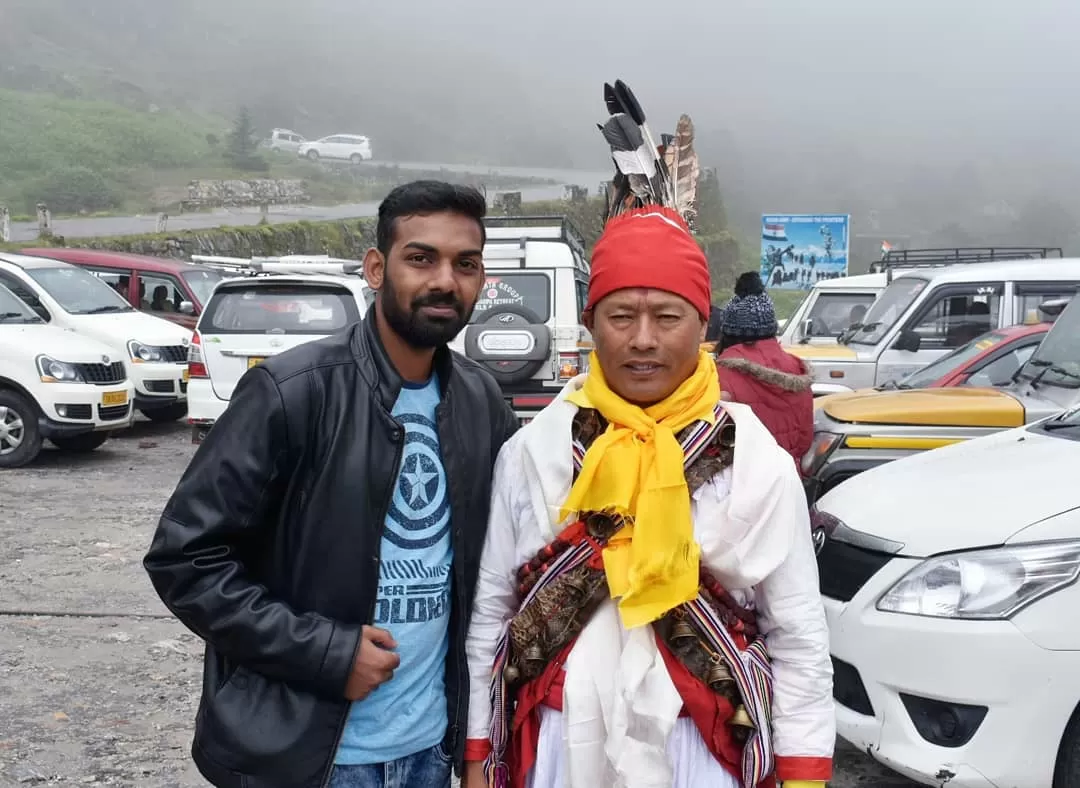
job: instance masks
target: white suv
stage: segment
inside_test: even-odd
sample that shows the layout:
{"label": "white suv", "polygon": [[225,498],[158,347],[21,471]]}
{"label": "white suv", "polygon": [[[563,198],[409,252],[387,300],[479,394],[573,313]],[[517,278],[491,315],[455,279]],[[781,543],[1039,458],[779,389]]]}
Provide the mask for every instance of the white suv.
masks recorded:
{"label": "white suv", "polygon": [[134,391],[122,357],[101,343],[47,324],[10,290],[0,285],[0,468],[16,468],[32,462],[39,454],[46,438],[63,451],[90,452],[102,445],[113,431],[129,427],[133,418],[132,402]]}
{"label": "white suv", "polygon": [[372,159],[372,152],[370,138],[361,135],[339,134],[300,144],[297,150],[299,156],[307,158],[312,161],[317,161],[321,158],[341,160],[346,160],[355,164]]}
{"label": "white suv", "polygon": [[587,301],[589,270],[583,238],[571,223],[562,216],[489,217],[485,220],[487,237],[484,253],[486,281],[469,324],[449,345],[455,350],[485,367],[500,385],[505,397],[520,419],[527,421],[552,401],[569,379],[586,370],[593,339],[579,321]]}
{"label": "white suv", "polygon": [[96,340],[108,346],[116,358],[126,361],[135,388],[134,407],[152,421],[172,421],[183,417],[186,412],[186,366],[191,333],[188,329],[134,309],[123,296],[99,278],[77,266],[46,258],[0,253],[0,284],[11,291],[47,323]]}
{"label": "white suv", "polygon": [[235,387],[247,370],[269,357],[301,344],[338,332],[359,321],[365,313],[372,294],[359,276],[297,274],[293,275],[249,276],[224,280],[218,283],[198,322],[188,356],[189,389],[189,422],[192,426],[192,443],[200,443],[228,405]]}

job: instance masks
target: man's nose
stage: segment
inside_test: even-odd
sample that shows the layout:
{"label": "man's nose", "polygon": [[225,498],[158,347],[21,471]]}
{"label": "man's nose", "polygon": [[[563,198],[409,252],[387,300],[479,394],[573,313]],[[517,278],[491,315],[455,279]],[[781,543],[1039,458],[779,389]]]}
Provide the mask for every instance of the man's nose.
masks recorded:
{"label": "man's nose", "polygon": [[431,270],[428,284],[430,289],[445,292],[456,292],[457,289],[454,274],[454,265],[452,260],[444,259],[438,262]]}
{"label": "man's nose", "polygon": [[630,344],[633,349],[637,351],[646,351],[655,349],[658,344],[656,328],[655,322],[647,316],[643,316],[635,323],[635,327],[630,339]]}

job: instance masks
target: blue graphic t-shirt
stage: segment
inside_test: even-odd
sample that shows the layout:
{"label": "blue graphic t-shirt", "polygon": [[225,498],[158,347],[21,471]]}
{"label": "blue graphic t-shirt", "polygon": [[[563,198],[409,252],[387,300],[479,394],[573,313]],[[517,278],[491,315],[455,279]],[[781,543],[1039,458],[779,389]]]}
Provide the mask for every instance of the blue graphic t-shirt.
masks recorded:
{"label": "blue graphic t-shirt", "polygon": [[443,739],[447,724],[444,669],[447,655],[452,547],[450,533],[450,507],[434,414],[440,395],[436,376],[425,385],[404,385],[391,413],[405,427],[406,435],[397,485],[387,514],[381,546],[379,587],[373,625],[388,631],[397,642],[401,662],[392,679],[353,705],[334,763],[347,765],[385,763],[433,747]]}

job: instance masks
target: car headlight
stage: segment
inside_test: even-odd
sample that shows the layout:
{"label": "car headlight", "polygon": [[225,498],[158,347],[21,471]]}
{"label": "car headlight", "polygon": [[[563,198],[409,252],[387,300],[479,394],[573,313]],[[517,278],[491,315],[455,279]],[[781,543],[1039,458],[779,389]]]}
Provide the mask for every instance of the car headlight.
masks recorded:
{"label": "car headlight", "polygon": [[128,342],[128,350],[133,363],[156,362],[164,361],[164,355],[160,347],[147,345],[133,340]]}
{"label": "car headlight", "polygon": [[842,436],[836,433],[824,432],[816,432],[811,447],[803,457],[801,463],[804,474],[808,476],[813,475],[822,465],[829,454],[838,443]]}
{"label": "car headlight", "polygon": [[48,356],[42,355],[37,357],[36,361],[41,382],[45,383],[60,382],[83,382],[83,376],[75,365],[67,362],[59,361]]}
{"label": "car headlight", "polygon": [[1080,541],[1072,540],[978,550],[935,557],[922,562],[897,582],[876,604],[879,611],[952,619],[993,620],[1007,619],[1037,599],[1074,583],[1080,575]]}

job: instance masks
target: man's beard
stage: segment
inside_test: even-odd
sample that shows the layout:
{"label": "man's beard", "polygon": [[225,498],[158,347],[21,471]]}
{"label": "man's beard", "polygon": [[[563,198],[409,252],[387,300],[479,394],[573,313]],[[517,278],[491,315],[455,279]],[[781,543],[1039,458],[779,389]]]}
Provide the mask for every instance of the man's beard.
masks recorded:
{"label": "man's beard", "polygon": [[[384,316],[391,329],[409,345],[418,349],[435,348],[448,343],[465,327],[473,311],[471,307],[467,309],[464,304],[451,293],[433,293],[413,299],[408,310],[401,308],[398,298],[390,279],[385,277],[380,293],[380,301]],[[420,309],[427,306],[444,306],[453,308],[457,316],[451,319],[435,318],[424,314]]]}

